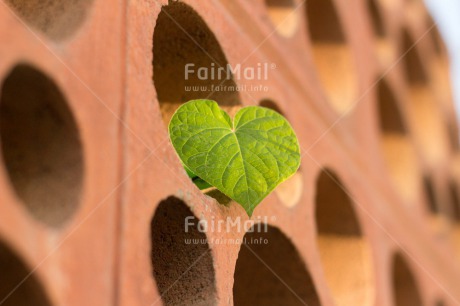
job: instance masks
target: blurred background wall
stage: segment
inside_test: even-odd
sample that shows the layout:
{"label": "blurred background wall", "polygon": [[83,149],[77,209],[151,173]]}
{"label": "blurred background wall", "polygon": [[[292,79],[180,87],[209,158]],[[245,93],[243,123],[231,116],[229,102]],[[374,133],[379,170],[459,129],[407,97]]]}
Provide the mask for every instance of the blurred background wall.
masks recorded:
{"label": "blurred background wall", "polygon": [[460,0],[425,0],[429,8],[432,12],[433,17],[438,25],[439,29],[445,40],[451,57],[451,72],[457,112],[457,117],[460,118]]}

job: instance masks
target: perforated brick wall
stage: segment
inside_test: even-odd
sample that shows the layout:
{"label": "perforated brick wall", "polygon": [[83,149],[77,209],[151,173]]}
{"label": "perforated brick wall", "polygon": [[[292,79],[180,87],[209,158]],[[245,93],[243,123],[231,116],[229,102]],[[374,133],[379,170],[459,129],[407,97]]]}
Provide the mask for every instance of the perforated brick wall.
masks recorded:
{"label": "perforated brick wall", "polygon": [[[0,13],[0,305],[299,305],[355,305],[435,306],[460,304],[460,168],[458,134],[449,80],[449,65],[445,47],[434,23],[421,0],[176,0],[1,0]],[[249,218],[239,204],[199,191],[187,176],[168,139],[166,126],[173,112],[182,103],[195,98],[212,98],[231,113],[242,106],[259,104],[284,114],[298,135],[302,156],[301,169],[260,204],[251,219],[266,226],[264,231],[254,232],[193,229],[183,232],[187,217],[215,222]],[[184,67],[190,63],[207,68],[227,66],[268,67],[268,78],[235,77],[224,82],[194,76],[184,79]],[[188,90],[189,86],[203,86],[198,91]],[[251,243],[238,243],[244,238]]]}

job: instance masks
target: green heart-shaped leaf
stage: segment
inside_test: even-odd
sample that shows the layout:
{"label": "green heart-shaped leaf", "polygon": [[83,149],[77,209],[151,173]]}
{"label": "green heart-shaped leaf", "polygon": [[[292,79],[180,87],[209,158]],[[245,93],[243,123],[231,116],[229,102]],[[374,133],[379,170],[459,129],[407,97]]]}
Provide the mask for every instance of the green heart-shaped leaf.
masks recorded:
{"label": "green heart-shaped leaf", "polygon": [[174,147],[185,166],[200,178],[243,206],[250,217],[255,207],[278,185],[296,172],[300,164],[300,152],[297,138],[292,128],[284,117],[271,109],[254,106],[245,107],[239,110],[235,116],[233,122],[228,114],[220,108],[216,102],[211,100],[193,100],[182,105],[173,116],[169,125],[170,138]]}

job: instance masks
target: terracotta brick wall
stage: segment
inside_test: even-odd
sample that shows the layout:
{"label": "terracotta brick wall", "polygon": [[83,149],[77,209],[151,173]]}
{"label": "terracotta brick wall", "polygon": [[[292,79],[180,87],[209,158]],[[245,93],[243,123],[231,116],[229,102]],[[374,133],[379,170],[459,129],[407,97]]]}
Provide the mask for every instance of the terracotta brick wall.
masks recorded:
{"label": "terracotta brick wall", "polygon": [[[451,94],[447,53],[434,23],[421,0],[200,0],[169,1],[163,0],[1,0],[0,5],[0,191],[0,305],[356,305],[460,305],[460,169],[457,124]],[[212,98],[230,113],[244,105],[264,105],[284,114],[298,135],[302,153],[301,169],[261,203],[251,218],[267,226],[262,232],[211,230],[202,233],[198,226],[184,233],[187,217],[214,222],[249,218],[239,205],[199,191],[187,176],[168,139],[166,125],[175,108],[193,98]],[[184,77],[184,66],[190,62],[197,67],[268,67],[267,78],[236,77],[225,81]],[[187,86],[208,86],[196,92],[187,90]],[[239,91],[228,90],[238,85]]]}

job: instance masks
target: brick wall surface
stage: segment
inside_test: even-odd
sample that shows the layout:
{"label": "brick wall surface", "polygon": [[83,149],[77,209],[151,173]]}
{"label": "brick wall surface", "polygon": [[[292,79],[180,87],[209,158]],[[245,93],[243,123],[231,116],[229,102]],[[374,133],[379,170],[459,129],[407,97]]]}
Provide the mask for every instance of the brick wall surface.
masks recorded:
{"label": "brick wall surface", "polygon": [[[451,94],[447,53],[436,27],[421,0],[190,0],[178,1],[156,0],[1,0],[0,5],[0,156],[0,305],[341,305],[460,305],[460,168],[457,124]],[[204,233],[195,227],[185,234],[183,221],[190,216],[216,224],[230,217],[249,220],[240,205],[200,191],[189,180],[168,139],[166,124],[178,105],[193,98],[211,98],[231,112],[242,106],[259,104],[284,113],[299,137],[303,162],[298,172],[262,202],[251,218],[267,226],[263,232],[209,230]],[[268,65],[268,79],[236,78],[227,81],[184,79],[184,67],[188,62],[200,67]],[[185,91],[188,85],[240,86],[241,91]],[[204,239],[199,243],[185,243],[186,239]],[[254,243],[233,243],[244,238]]]}

